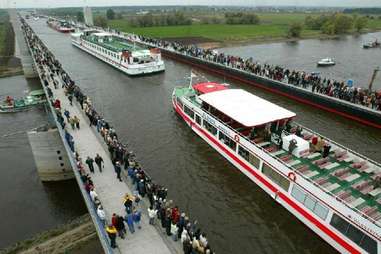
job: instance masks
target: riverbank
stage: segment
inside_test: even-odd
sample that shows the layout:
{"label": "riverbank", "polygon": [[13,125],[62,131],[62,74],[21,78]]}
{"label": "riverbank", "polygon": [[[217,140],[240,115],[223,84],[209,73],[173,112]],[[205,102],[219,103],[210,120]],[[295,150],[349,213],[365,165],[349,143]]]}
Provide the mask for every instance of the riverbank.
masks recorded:
{"label": "riverbank", "polygon": [[67,223],[50,230],[40,233],[29,239],[15,243],[15,244],[7,248],[0,250],[0,254],[33,253],[66,253],[70,250],[76,251],[82,248],[89,248],[86,246],[98,246],[94,239],[97,239],[95,229],[89,215],[85,214]]}
{"label": "riverbank", "polygon": [[[304,23],[305,17],[310,16],[315,17],[321,14],[291,13],[259,13],[258,15],[261,21],[259,25],[242,25],[214,24],[207,24],[195,23],[191,25],[177,26],[136,27],[131,26],[126,19],[122,19],[110,20],[108,25],[112,28],[125,32],[135,33],[141,35],[155,38],[159,38],[174,41],[179,41],[183,44],[196,44],[202,47],[209,48],[214,48],[252,44],[259,44],[273,42],[283,42],[288,41],[292,42],[300,40],[311,39],[334,39],[343,35],[329,35],[323,34],[318,30],[312,30],[305,27],[302,31],[300,38],[288,38],[288,30],[291,24],[296,23]],[[367,27],[360,33],[367,33],[381,31],[381,19],[378,18],[368,19]],[[345,35],[353,35],[357,34],[356,30],[352,30]]]}

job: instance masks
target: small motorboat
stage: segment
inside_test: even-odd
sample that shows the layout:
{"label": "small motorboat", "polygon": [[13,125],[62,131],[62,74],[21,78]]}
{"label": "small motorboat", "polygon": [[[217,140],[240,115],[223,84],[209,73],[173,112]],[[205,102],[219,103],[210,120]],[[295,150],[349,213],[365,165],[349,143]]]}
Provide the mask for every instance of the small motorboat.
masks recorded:
{"label": "small motorboat", "polygon": [[0,104],[0,113],[10,113],[23,111],[28,109],[34,106],[42,104],[46,102],[46,98],[45,93],[42,89],[38,90],[35,90],[29,93],[26,97],[19,99],[15,99],[10,96],[7,96],[3,103]]}
{"label": "small motorboat", "polygon": [[373,41],[375,42],[369,42],[363,45],[364,50],[365,49],[376,48],[381,46],[381,45],[380,41],[379,43],[378,40]]}
{"label": "small motorboat", "polygon": [[331,58],[325,58],[323,59],[322,59],[319,61],[317,63],[318,66],[332,66],[336,64],[334,60]]}

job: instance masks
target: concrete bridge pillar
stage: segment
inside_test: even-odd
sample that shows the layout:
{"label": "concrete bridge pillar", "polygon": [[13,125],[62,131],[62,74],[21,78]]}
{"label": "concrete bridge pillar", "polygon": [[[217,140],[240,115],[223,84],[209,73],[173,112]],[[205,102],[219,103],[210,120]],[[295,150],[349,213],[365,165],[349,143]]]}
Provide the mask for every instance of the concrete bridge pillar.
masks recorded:
{"label": "concrete bridge pillar", "polygon": [[74,173],[72,168],[62,140],[60,136],[57,128],[48,128],[50,129],[44,128],[36,129],[27,133],[28,137],[32,150],[35,162],[41,181],[57,181],[66,180],[74,178]]}
{"label": "concrete bridge pillar", "polygon": [[19,46],[14,48],[18,48],[18,56],[21,60],[21,62],[23,69],[25,78],[37,78],[38,76],[32,58],[30,54],[24,38],[23,33],[21,29],[21,24],[17,16],[17,13],[15,9],[11,9],[8,11],[10,16],[10,21],[12,24],[15,35],[15,41],[18,45]]}

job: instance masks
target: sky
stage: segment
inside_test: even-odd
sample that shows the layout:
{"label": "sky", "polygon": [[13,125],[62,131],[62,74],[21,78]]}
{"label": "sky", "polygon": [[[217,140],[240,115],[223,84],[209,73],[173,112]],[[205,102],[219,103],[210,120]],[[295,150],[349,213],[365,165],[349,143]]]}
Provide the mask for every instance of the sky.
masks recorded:
{"label": "sky", "polygon": [[381,0],[214,0],[210,1],[200,0],[128,0],[0,0],[0,8],[15,7],[20,8],[27,7],[44,8],[79,6],[87,5],[92,6],[118,6],[155,5],[228,5],[262,6],[285,6],[289,5],[296,6],[321,6],[326,7],[330,6],[341,7],[359,6],[364,7],[381,7]]}

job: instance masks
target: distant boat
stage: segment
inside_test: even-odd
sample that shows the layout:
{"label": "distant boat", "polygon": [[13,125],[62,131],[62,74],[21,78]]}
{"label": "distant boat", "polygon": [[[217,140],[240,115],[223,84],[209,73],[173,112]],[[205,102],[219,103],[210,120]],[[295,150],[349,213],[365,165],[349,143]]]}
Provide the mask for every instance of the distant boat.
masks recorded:
{"label": "distant boat", "polygon": [[320,66],[332,66],[336,64],[334,60],[331,58],[323,58],[325,59],[320,59],[322,60],[318,61],[317,65]]}
{"label": "distant boat", "polygon": [[378,40],[373,41],[375,42],[369,42],[363,45],[363,48],[366,49],[374,48],[379,47],[381,46],[381,45],[380,41],[379,43]]}
{"label": "distant boat", "polygon": [[19,99],[15,99],[10,96],[7,96],[3,103],[0,104],[0,113],[10,113],[22,111],[26,110],[34,106],[42,104],[46,102],[46,98],[45,93],[42,89],[38,90],[35,90],[29,93],[26,97]]}

